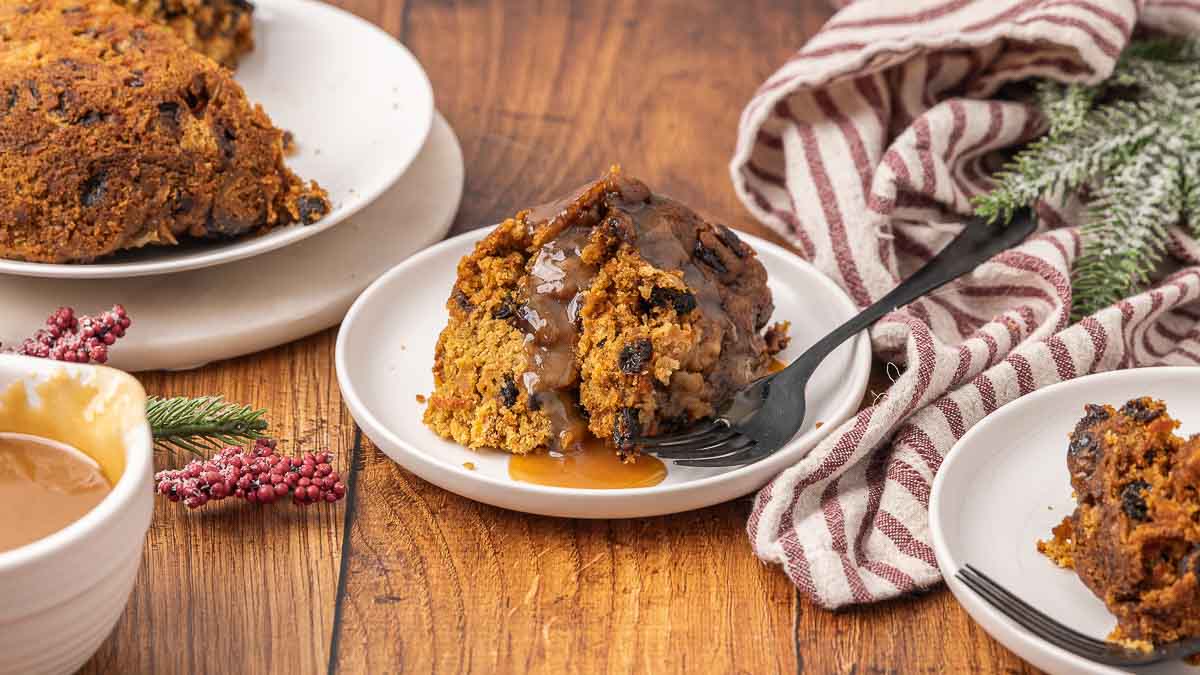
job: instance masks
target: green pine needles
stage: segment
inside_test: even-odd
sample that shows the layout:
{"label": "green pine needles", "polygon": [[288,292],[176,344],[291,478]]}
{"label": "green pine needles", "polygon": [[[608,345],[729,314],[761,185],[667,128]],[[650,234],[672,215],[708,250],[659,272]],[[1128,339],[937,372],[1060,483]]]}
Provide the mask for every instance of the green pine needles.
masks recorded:
{"label": "green pine needles", "polygon": [[179,397],[166,399],[151,396],[147,403],[147,418],[150,424],[156,447],[163,449],[178,448],[197,455],[229,446],[239,446],[262,437],[268,428],[265,410],[227,402],[220,395],[196,398]]}
{"label": "green pine needles", "polygon": [[996,190],[976,200],[977,214],[993,222],[1008,223],[1017,209],[1033,206],[1039,200],[1064,201],[1069,193],[1085,194],[1089,216],[1082,227],[1083,252],[1073,274],[1073,315],[1077,320],[1114,303],[1148,283],[1167,247],[1169,227],[1177,225],[1194,236],[1200,234],[1200,39],[1173,39],[1134,42],[1126,49],[1112,75],[1099,85],[1085,85],[1040,81],[1037,86],[1037,101],[1050,122],[1049,133],[1026,146],[998,176]]}

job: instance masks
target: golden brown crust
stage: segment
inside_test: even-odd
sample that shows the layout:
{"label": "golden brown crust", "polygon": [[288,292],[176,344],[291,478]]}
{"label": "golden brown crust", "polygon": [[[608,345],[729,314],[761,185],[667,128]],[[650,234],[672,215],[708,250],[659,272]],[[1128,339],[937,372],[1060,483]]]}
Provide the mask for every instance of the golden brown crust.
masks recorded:
{"label": "golden brown crust", "polygon": [[773,309],[764,269],[752,251],[726,228],[711,226],[681,204],[651,194],[644,184],[615,172],[554,205],[524,211],[499,226],[459,263],[457,280],[447,305],[450,319],[438,342],[434,371],[436,388],[425,414],[425,422],[438,433],[473,448],[490,447],[522,454],[550,446],[564,447],[590,433],[629,453],[636,436],[652,436],[712,415],[736,389],[769,371],[772,352],[761,333]]}
{"label": "golden brown crust", "polygon": [[235,68],[239,58],[253,49],[253,5],[246,0],[114,0],[136,15],[166,24],[195,50],[230,68]]}
{"label": "golden brown crust", "polygon": [[1179,424],[1168,415],[1164,403],[1148,398],[1131,400],[1118,410],[1110,406],[1090,406],[1071,437],[1067,461],[1078,504],[1072,516],[1054,530],[1053,540],[1039,543],[1039,548],[1062,566],[1073,566],[1081,580],[1102,600],[1119,621],[1112,640],[1161,643],[1200,635],[1200,464],[1200,438],[1182,439],[1174,433]]}
{"label": "golden brown crust", "polygon": [[86,262],[122,249],[152,244],[173,244],[183,237],[223,238],[294,222],[313,222],[330,209],[326,194],[314,183],[306,185],[283,164],[283,136],[260,107],[252,105],[226,69],[192,51],[168,29],[132,15],[107,0],[0,0],[0,256],[39,262]]}

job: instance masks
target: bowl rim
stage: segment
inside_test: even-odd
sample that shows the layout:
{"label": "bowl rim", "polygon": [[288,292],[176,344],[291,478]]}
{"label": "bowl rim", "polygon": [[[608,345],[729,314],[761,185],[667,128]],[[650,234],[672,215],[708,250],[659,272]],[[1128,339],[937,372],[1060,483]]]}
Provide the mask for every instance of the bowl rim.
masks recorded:
{"label": "bowl rim", "polygon": [[[796,436],[779,451],[762,461],[710,476],[675,484],[655,486],[650,493],[647,488],[590,489],[550,486],[506,480],[443,464],[398,435],[377,418],[360,395],[349,374],[347,335],[375,298],[410,268],[442,255],[444,251],[485,237],[496,226],[488,226],[468,231],[447,239],[403,261],[373,282],[356,300],[339,328],[335,350],[335,369],[343,400],[353,417],[368,437],[382,441],[403,451],[420,469],[398,462],[424,479],[442,485],[426,476],[432,473],[442,473],[512,493],[540,497],[581,498],[597,502],[619,503],[627,499],[652,495],[655,499],[728,483],[735,484],[750,480],[761,472],[764,477],[754,485],[756,489],[802,459],[844,422],[855,415],[869,383],[872,349],[867,330],[851,339],[851,374],[845,390],[852,393],[837,410],[837,421]],[[809,262],[773,242],[740,230],[737,235],[757,252],[766,252],[784,259],[809,273],[829,294],[830,302],[845,306],[849,318],[859,312],[847,293]],[[806,447],[804,454],[792,458],[787,451],[794,445]]]}
{"label": "bowl rim", "polygon": [[[153,445],[150,428],[142,410],[134,427],[140,431],[133,442],[125,442],[125,469],[109,494],[97,505],[81,517],[58,531],[22,546],[0,553],[0,575],[40,562],[59,553],[70,545],[83,539],[126,511],[138,500],[154,498],[147,488],[153,469]],[[86,376],[106,371],[134,387],[137,394],[144,403],[146,396],[144,389],[138,380],[126,372],[102,366],[67,363],[0,353],[0,370],[18,371],[20,379],[39,376],[62,370]]]}

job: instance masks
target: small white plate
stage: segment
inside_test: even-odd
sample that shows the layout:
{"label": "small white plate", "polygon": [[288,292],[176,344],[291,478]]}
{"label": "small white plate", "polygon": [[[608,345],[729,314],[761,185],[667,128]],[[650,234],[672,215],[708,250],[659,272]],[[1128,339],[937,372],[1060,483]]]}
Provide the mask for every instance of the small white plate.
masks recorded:
{"label": "small white plate", "polygon": [[421,149],[432,127],[434,112],[433,91],[424,70],[409,51],[385,31],[349,13],[314,0],[255,0],[255,50],[241,61],[236,76],[252,102],[261,103],[276,125],[295,134],[298,152],[286,161],[303,180],[316,180],[328,191],[333,209],[313,226],[291,225],[260,236],[249,236],[226,242],[188,242],[176,247],[149,247],[135,251],[122,252],[90,265],[30,263],[0,259],[0,273],[49,278],[90,279],[136,277],[178,272],[227,263],[271,251],[326,231],[376,199],[406,171]]}
{"label": "small white plate", "polygon": [[[934,480],[930,502],[930,529],[939,566],[959,603],[993,637],[1024,659],[1050,673],[1118,674],[1126,671],[1085,660],[1047,643],[1016,625],[952,577],[964,564],[972,564],[1014,593],[1055,619],[1097,639],[1104,639],[1116,623],[1104,606],[1071,571],[1058,568],[1036,550],[1036,540],[1048,538],[1051,529],[1075,509],[1065,458],[1068,438],[1088,403],[1120,405],[1132,398],[1148,395],[1166,402],[1173,417],[1183,421],[1182,433],[1200,432],[1200,368],[1168,367],[1109,372],[1060,383],[1026,395],[992,413],[966,433],[952,449]],[[1136,669],[1140,673],[1194,675],[1197,670],[1177,662]]]}
{"label": "small white plate", "polygon": [[[871,362],[869,341],[864,334],[841,346],[819,368],[807,390],[808,415],[804,426],[792,442],[766,460],[744,467],[717,469],[682,468],[668,463],[668,476],[662,484],[648,488],[593,490],[542,486],[512,480],[507,472],[508,456],[497,452],[475,452],[438,437],[421,422],[425,407],[416,400],[417,395],[428,395],[433,389],[432,367],[436,340],[446,321],[445,301],[454,282],[457,263],[487,232],[479,229],[444,242],[405,261],[377,281],[355,302],[343,323],[337,340],[336,365],[339,384],[351,414],[370,439],[396,462],[433,484],[477,501],[533,514],[585,518],[643,517],[685,511],[727,501],[754,491],[810,451],[819,440],[857,411],[866,388]],[[773,319],[792,321],[792,345],[780,358],[789,360],[858,312],[849,298],[833,282],[793,254],[760,239],[743,234],[744,241],[755,248],[767,270],[776,307]],[[475,464],[475,471],[464,468],[466,461]]]}

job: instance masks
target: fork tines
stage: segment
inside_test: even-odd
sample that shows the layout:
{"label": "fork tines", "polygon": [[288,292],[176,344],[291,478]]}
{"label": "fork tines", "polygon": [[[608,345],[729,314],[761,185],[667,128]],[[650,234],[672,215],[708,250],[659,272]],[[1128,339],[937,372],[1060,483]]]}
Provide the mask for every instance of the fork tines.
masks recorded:
{"label": "fork tines", "polygon": [[1165,658],[1160,650],[1148,652],[1127,648],[1114,643],[1095,639],[1061,624],[1017,597],[971,565],[966,565],[955,574],[963,584],[985,599],[1009,618],[1036,636],[1069,652],[1088,659],[1106,664],[1127,666],[1152,663]]}
{"label": "fork tines", "polygon": [[675,460],[676,465],[699,467],[724,467],[751,463],[767,455],[754,440],[734,430],[723,420],[717,420],[686,434],[658,439],[648,438],[639,440],[639,446],[644,452],[669,460]]}

